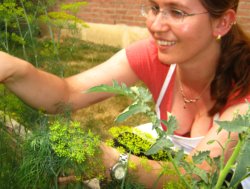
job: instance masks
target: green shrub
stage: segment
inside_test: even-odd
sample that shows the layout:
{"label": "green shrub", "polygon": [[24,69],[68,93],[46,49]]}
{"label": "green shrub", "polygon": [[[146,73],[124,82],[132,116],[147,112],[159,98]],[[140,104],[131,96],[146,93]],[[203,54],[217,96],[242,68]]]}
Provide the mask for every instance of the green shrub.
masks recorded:
{"label": "green shrub", "polygon": [[[49,128],[45,127],[27,134],[22,143],[22,150],[20,167],[17,171],[16,175],[20,188],[58,188],[58,177],[66,177],[72,175],[77,179],[72,182],[80,182],[95,177],[103,178],[102,172],[101,161],[95,157],[100,154],[99,145],[100,141],[98,136],[94,136],[91,132],[84,132],[80,127],[79,122],[74,122],[59,118],[52,122]],[[93,167],[101,167],[98,169],[93,169]]]}

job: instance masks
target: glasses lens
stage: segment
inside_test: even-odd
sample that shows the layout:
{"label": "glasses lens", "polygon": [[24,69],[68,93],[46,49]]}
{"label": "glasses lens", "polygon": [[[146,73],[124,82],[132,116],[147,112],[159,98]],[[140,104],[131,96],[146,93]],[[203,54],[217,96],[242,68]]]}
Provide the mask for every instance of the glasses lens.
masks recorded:
{"label": "glasses lens", "polygon": [[169,10],[168,11],[169,18],[172,22],[177,23],[181,23],[183,21],[184,15],[185,15],[183,11],[176,9],[171,9]]}
{"label": "glasses lens", "polygon": [[160,14],[161,18],[162,18],[162,22],[168,22],[172,24],[177,24],[182,22],[184,17],[184,13],[181,11],[177,9],[168,9],[160,10],[159,8],[152,6],[148,6],[142,5],[141,10],[141,15],[146,18],[152,20],[150,21],[154,21],[156,17]]}
{"label": "glasses lens", "polygon": [[141,10],[141,15],[144,17],[148,18],[150,9],[149,8],[148,6],[142,5]]}

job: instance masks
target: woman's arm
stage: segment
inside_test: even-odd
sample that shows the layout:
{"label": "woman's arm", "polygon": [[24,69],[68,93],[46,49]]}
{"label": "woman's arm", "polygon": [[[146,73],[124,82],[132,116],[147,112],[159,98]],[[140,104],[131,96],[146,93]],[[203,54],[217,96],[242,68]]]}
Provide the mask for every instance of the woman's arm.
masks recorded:
{"label": "woman's arm", "polygon": [[127,59],[125,50],[121,50],[107,61],[91,69],[84,72],[65,79],[56,76],[47,72],[37,69],[27,62],[18,58],[9,55],[3,52],[0,52],[0,63],[1,67],[0,74],[0,81],[8,88],[28,104],[35,108],[42,109],[50,113],[59,112],[62,105],[70,105],[73,110],[75,110],[84,107],[111,96],[111,94],[100,93],[96,94],[92,93],[90,94],[82,93],[91,87],[102,84],[112,84],[112,80],[116,80],[119,82],[123,82],[130,85],[137,81],[137,77],[130,67]]}

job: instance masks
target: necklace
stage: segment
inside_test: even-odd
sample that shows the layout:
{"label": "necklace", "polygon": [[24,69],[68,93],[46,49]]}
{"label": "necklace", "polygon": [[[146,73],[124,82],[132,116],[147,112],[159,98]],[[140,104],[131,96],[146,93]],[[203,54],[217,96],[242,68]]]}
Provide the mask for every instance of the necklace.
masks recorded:
{"label": "necklace", "polygon": [[183,86],[182,88],[182,83],[179,77],[180,92],[183,99],[184,104],[183,107],[185,110],[187,106],[187,104],[197,103],[196,102],[200,100],[201,97],[208,87],[211,82],[210,80],[204,88],[199,95],[199,96],[196,97],[192,99],[186,97],[186,95],[184,93]]}

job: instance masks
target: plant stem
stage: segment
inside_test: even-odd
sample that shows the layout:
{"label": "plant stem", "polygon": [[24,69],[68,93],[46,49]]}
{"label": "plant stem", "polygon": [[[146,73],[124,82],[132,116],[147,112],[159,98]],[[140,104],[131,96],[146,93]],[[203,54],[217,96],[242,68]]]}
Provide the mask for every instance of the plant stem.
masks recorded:
{"label": "plant stem", "polygon": [[183,176],[180,171],[176,163],[175,162],[175,161],[172,156],[171,153],[168,152],[167,154],[169,158],[169,159],[173,165],[175,170],[177,173],[177,174],[179,177],[185,184],[187,188],[187,189],[191,189],[194,187],[190,186],[190,185]]}
{"label": "plant stem", "polygon": [[[49,32],[52,42],[54,50],[55,53],[56,51],[57,56],[59,54],[58,51],[58,47],[56,46],[58,46],[55,41],[54,33],[52,29],[51,24],[50,25],[49,21],[47,23],[47,25]],[[47,9],[44,5],[44,12],[47,19],[47,20],[49,20],[48,12],[47,13]]]}
{"label": "plant stem", "polygon": [[219,189],[221,188],[226,177],[233,165],[240,152],[241,147],[243,144],[243,138],[242,140],[240,136],[239,135],[239,139],[237,144],[233,152],[233,153],[227,162],[225,166],[221,172],[220,172],[218,180],[216,184],[215,189]]}
{"label": "plant stem", "polygon": [[[15,15],[15,17],[18,29],[19,33],[19,35],[20,35],[23,40],[25,38],[23,37],[20,25],[17,15]],[[24,43],[22,43],[22,47],[23,53],[25,60],[29,60],[28,59],[25,47]]]}
{"label": "plant stem", "polygon": [[38,57],[36,49],[34,42],[34,38],[32,32],[30,24],[26,11],[25,7],[23,3],[23,0],[20,0],[20,2],[24,12],[24,16],[28,27],[29,34],[31,39],[32,45],[34,51],[35,61],[36,67],[38,67],[38,61],[37,59]]}
{"label": "plant stem", "polygon": [[4,44],[4,42],[3,45],[4,45],[6,50],[6,52],[10,53],[9,52],[8,39],[8,23],[6,19],[4,19],[5,25],[5,45]]}
{"label": "plant stem", "polygon": [[157,179],[154,183],[152,188],[154,189],[157,188],[157,184],[162,176],[164,175],[164,171],[162,171],[159,175]]}

